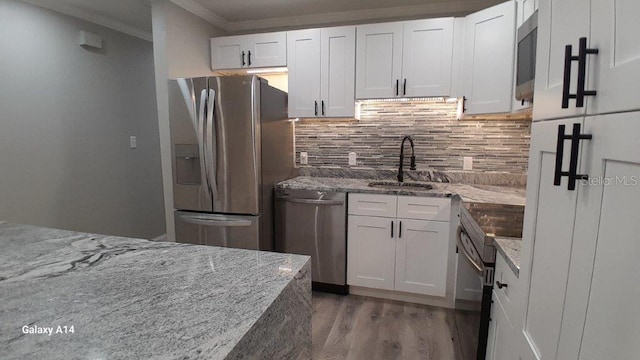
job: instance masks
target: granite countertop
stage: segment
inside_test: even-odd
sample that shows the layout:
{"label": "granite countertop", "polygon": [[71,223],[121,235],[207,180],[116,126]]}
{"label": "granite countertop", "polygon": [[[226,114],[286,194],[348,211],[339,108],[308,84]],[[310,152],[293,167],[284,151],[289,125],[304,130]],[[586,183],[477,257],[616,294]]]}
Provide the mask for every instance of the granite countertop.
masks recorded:
{"label": "granite countertop", "polygon": [[[108,358],[129,359],[151,358],[162,359],[208,359],[241,358],[248,347],[261,345],[244,336],[266,321],[274,321],[264,328],[275,335],[281,331],[280,322],[295,329],[287,320],[294,317],[298,306],[308,306],[310,349],[310,257],[255,251],[183,244],[150,242],[145,240],[74,232],[8,223],[0,223],[0,340],[0,352],[2,359],[19,359],[34,358],[61,359],[79,358],[88,359]],[[26,330],[51,327],[54,334],[23,334],[24,326]],[[307,278],[302,287],[283,296],[285,290],[301,278]],[[265,314],[279,302],[286,302],[278,309],[283,314]],[[245,345],[239,353],[236,345],[241,342]],[[261,332],[262,338],[269,338],[269,332]],[[56,334],[59,325],[62,332]],[[68,332],[73,325],[74,333]]]}
{"label": "granite countertop", "polygon": [[520,254],[522,242],[522,239],[518,238],[498,237],[494,239],[496,247],[498,252],[502,254],[506,261],[509,266],[516,275],[519,276],[520,262]]}
{"label": "granite countertop", "polygon": [[525,188],[489,185],[429,182],[434,188],[430,190],[412,189],[402,188],[396,189],[369,187],[369,183],[378,179],[361,179],[330,177],[316,177],[300,176],[275,184],[276,189],[302,189],[311,190],[368,193],[383,194],[410,195],[438,197],[459,197],[462,201],[516,205],[525,205]]}
{"label": "granite countertop", "polygon": [[[526,192],[524,187],[503,186],[444,182],[429,182],[434,188],[430,190],[424,190],[413,188],[379,188],[367,186],[371,182],[380,180],[380,178],[370,179],[335,177],[300,176],[275,184],[276,189],[293,189],[348,192],[405,195],[440,197],[456,197],[467,203],[480,203],[525,206]],[[519,252],[521,243],[520,239],[501,237],[496,237],[497,250],[502,253],[512,269],[518,276],[520,263]]]}

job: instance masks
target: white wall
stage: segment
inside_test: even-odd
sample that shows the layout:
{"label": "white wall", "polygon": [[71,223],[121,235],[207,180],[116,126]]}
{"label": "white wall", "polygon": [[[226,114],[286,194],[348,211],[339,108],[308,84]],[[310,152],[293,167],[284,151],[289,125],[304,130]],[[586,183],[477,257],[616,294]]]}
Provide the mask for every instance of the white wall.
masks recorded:
{"label": "white wall", "polygon": [[179,7],[167,0],[152,0],[152,17],[157,104],[162,160],[162,169],[165,204],[165,212],[168,238],[175,242],[175,226],[173,216],[173,202],[170,134],[169,130],[168,87],[168,79],[183,77],[190,77],[207,76],[212,74],[210,67],[210,49],[209,38],[226,35],[224,31]]}
{"label": "white wall", "polygon": [[[154,82],[152,43],[74,18],[17,1],[0,0],[0,220],[4,220],[90,232],[149,238],[165,233],[158,131]],[[80,29],[101,35],[105,46],[100,50],[86,49],[78,45]],[[138,149],[129,149],[129,135],[137,135]]]}

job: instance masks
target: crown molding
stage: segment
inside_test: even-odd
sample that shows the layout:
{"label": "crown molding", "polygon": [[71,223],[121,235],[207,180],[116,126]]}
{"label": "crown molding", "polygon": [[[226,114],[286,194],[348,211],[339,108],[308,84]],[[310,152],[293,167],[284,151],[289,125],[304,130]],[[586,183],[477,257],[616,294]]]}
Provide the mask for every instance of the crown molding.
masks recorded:
{"label": "crown molding", "polygon": [[478,1],[467,1],[460,0],[456,1],[451,1],[427,4],[363,10],[359,10],[297,16],[274,18],[233,22],[228,22],[228,26],[224,29],[230,32],[238,32],[262,29],[296,27],[314,25],[324,25],[336,23],[354,23],[366,21],[375,21],[392,19],[413,18],[426,15],[432,17],[450,14],[459,14],[475,12],[486,6],[486,2]]}
{"label": "crown molding", "polygon": [[168,0],[176,5],[207,21],[208,22],[226,31],[233,27],[233,23],[227,20],[193,0]]}
{"label": "crown molding", "polygon": [[30,4],[74,17],[112,29],[147,41],[152,41],[152,33],[124,23],[108,17],[103,16],[87,10],[85,10],[61,1],[31,0],[22,0],[25,2]]}

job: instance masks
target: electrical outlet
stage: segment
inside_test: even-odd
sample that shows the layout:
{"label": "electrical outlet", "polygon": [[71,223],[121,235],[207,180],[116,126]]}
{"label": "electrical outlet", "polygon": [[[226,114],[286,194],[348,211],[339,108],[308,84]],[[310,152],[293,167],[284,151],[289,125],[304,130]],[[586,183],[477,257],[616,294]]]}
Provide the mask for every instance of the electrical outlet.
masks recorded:
{"label": "electrical outlet", "polygon": [[300,164],[303,165],[307,165],[308,163],[308,156],[307,152],[300,152]]}
{"label": "electrical outlet", "polygon": [[137,148],[137,137],[135,136],[130,136],[130,148],[133,149]]}
{"label": "electrical outlet", "polygon": [[354,166],[357,165],[357,154],[354,152],[349,152],[349,160],[348,162],[350,166]]}
{"label": "electrical outlet", "polygon": [[463,170],[472,170],[473,168],[473,157],[464,157],[463,160]]}

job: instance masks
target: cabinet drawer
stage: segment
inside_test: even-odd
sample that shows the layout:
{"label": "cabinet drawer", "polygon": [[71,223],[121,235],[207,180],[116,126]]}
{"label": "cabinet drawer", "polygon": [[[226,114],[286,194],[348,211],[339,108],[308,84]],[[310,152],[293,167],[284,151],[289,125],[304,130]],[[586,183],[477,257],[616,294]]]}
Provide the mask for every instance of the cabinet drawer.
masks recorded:
{"label": "cabinet drawer", "polygon": [[348,214],[353,215],[375,216],[382,217],[390,217],[395,218],[396,214],[397,196],[391,195],[354,194],[350,193],[348,197]]}
{"label": "cabinet drawer", "polygon": [[[500,252],[497,251],[494,278],[494,292],[502,304],[508,317],[513,321],[514,315],[515,314],[514,295],[518,289],[518,279],[515,274],[508,265],[506,261]],[[508,285],[506,287],[498,288],[497,282]]]}
{"label": "cabinet drawer", "polygon": [[451,217],[451,200],[447,198],[424,197],[406,196],[398,196],[397,215],[400,218],[437,221],[444,221],[449,222]]}

